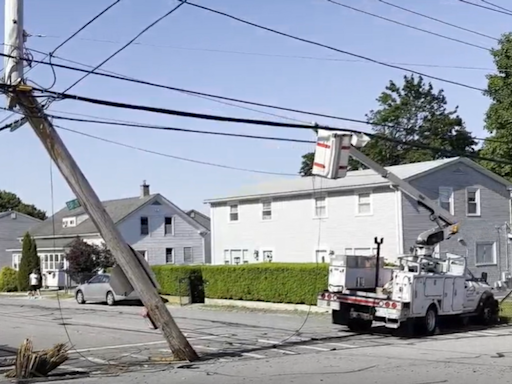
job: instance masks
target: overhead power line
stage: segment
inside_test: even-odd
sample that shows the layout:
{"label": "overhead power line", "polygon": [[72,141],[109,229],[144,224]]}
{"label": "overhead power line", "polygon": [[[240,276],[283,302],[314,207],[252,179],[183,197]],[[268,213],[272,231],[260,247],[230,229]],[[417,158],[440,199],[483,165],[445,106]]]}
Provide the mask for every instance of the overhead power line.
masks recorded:
{"label": "overhead power line", "polygon": [[482,2],[490,5],[496,8],[512,13],[512,10],[498,5],[491,2],[485,0],[481,0]]}
{"label": "overhead power line", "polygon": [[459,82],[442,78],[399,66],[390,64],[368,57],[348,51],[340,49],[321,43],[311,40],[292,35],[248,21],[214,9],[187,1],[185,4],[201,9],[235,20],[242,23],[286,37],[294,40],[299,41],[327,49],[354,57],[377,64],[383,66],[396,69],[403,71],[412,73],[454,85],[483,92],[485,91],[484,89]]}
{"label": "overhead power line", "polygon": [[[377,138],[381,140],[395,143],[405,145],[410,147],[436,151],[440,153],[449,153],[454,156],[460,156],[510,165],[512,165],[512,162],[504,159],[496,159],[488,158],[465,152],[453,151],[420,143],[413,143],[376,134],[364,132],[358,130],[343,128],[335,128],[327,126],[315,125],[306,125],[263,120],[239,118],[233,117],[207,114],[161,108],[111,101],[55,92],[51,91],[47,91],[46,93],[54,96],[59,99],[67,99],[80,101],[100,105],[118,108],[144,111],[176,116],[226,122],[285,128],[307,129],[309,130],[317,128],[334,131],[341,130],[357,134],[365,134],[370,137]],[[0,87],[5,90],[9,89],[11,93],[16,91],[14,87],[3,84]],[[45,90],[32,87],[33,90],[41,92]]]}
{"label": "overhead power line", "polygon": [[[430,20],[452,27],[473,34],[490,39],[495,41],[499,41],[499,39],[495,37],[479,32],[475,30],[466,28],[428,15],[406,8],[389,2],[384,0],[377,0],[382,3],[395,8]],[[486,0],[481,0],[484,1]]]}
{"label": "overhead power line", "polygon": [[232,166],[209,162],[188,158],[177,156],[148,149],[123,143],[82,132],[60,126],[61,125],[55,125],[56,128],[91,138],[119,146],[132,149],[139,151],[148,153],[160,156],[193,163],[210,166],[227,169],[247,172],[254,173],[273,175],[284,176],[294,176],[298,177],[299,174],[286,173],[282,172],[276,172],[244,168]]}
{"label": "overhead power line", "polygon": [[67,92],[87,77],[93,72],[94,72],[113,58],[121,52],[128,47],[137,39],[146,32],[153,27],[158,23],[179,9],[186,2],[181,2],[176,6],[172,9],[156,20],[149,25],[141,31],[127,43],[120,48],[115,52],[99,64],[93,69],[66,89],[64,92]]}
{"label": "overhead power line", "polygon": [[[145,46],[155,48],[160,48],[181,50],[190,51],[205,52],[227,54],[251,56],[275,58],[292,59],[332,62],[361,63],[371,64],[367,61],[358,59],[348,59],[329,57],[294,55],[268,53],[264,52],[259,52],[232,50],[205,48],[197,48],[171,45],[134,42],[133,45]],[[464,70],[494,71],[494,68],[457,65],[448,65],[425,63],[418,63],[398,62],[384,61],[388,64],[404,66],[453,69]],[[122,42],[114,40],[97,39],[89,38],[80,38],[80,40],[99,43],[114,44],[123,44]],[[38,34],[33,37],[52,38],[62,38],[59,36],[46,35]],[[60,57],[54,56],[54,57],[64,61],[72,62],[74,61]],[[32,48],[29,50],[43,54],[45,53]],[[88,66],[89,65],[73,62],[80,65]]]}
{"label": "overhead power line", "polygon": [[446,35],[441,34],[404,23],[373,13],[354,7],[344,4],[338,2],[333,0],[326,0],[329,2],[338,6],[348,9],[370,16],[393,23],[404,27],[425,33],[438,37],[465,45],[470,46],[484,50],[489,51],[489,48],[462,40],[450,37]]}
{"label": "overhead power line", "polygon": [[492,7],[485,6],[465,0],[459,0],[460,2],[476,7],[483,9],[484,9],[502,14],[509,15],[507,16],[512,16],[512,12],[500,10],[501,9],[490,8]]}

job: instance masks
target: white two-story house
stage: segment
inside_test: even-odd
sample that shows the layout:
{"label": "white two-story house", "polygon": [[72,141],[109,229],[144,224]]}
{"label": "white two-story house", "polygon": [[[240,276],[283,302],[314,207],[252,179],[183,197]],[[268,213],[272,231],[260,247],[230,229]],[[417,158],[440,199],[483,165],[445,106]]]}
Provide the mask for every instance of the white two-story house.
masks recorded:
{"label": "white two-story house", "polygon": [[[149,186],[144,182],[139,196],[107,201],[102,203],[126,242],[143,255],[150,265],[173,264],[207,264],[211,262],[209,218],[195,211],[185,212],[160,194],[150,194]],[[65,253],[72,241],[78,237],[91,244],[101,245],[103,240],[96,227],[76,199],[47,220],[32,228],[30,232],[36,242],[41,261],[42,271],[49,287],[62,287],[67,285]],[[21,243],[18,249],[10,249],[13,267],[17,270],[21,256]]]}
{"label": "white two-story house", "polygon": [[[436,226],[429,219],[429,213],[403,193],[392,188],[388,181],[371,170],[349,172],[345,178],[332,180],[310,177],[290,179],[252,186],[229,196],[209,199],[212,236],[212,264],[238,264],[270,261],[277,262],[328,262],[331,254],[345,254],[366,255],[375,253],[374,237],[383,238],[382,256],[390,262],[396,261],[397,256],[407,253],[420,233]],[[510,183],[466,158],[450,158],[441,160],[389,167],[390,171],[410,183],[431,199],[435,200],[458,218],[460,225],[460,234],[442,244],[438,251],[467,255],[469,265],[478,276],[484,270],[494,282],[511,269],[507,237],[510,220]]]}

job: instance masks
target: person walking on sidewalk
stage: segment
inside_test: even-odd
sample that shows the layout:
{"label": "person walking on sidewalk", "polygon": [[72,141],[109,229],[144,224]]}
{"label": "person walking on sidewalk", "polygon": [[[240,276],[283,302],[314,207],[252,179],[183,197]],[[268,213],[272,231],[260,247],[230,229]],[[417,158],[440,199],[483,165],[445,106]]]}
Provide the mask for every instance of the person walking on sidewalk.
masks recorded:
{"label": "person walking on sidewalk", "polygon": [[40,276],[37,270],[35,268],[29,276],[29,286],[30,284],[29,296],[32,297],[36,296],[40,298],[41,297],[40,290]]}

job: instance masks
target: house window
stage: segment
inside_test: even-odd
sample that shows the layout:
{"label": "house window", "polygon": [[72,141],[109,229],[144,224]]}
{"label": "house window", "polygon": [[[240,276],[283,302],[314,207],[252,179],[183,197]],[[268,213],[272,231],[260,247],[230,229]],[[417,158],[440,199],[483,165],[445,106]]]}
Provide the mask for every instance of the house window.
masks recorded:
{"label": "house window", "polygon": [[262,219],[265,220],[271,220],[272,218],[272,206],[270,201],[264,201],[266,202],[262,202]]}
{"label": "house window", "polygon": [[193,261],[193,256],[192,247],[184,247],[184,263],[187,264],[191,264]]}
{"label": "house window", "polygon": [[234,204],[229,206],[229,221],[234,222],[238,221],[239,219],[239,206],[236,204]]}
{"label": "house window", "polygon": [[249,262],[249,250],[245,249],[227,249],[225,250],[224,251],[224,264],[228,265],[231,264],[237,265],[244,264],[248,264]]}
{"label": "house window", "polygon": [[320,197],[315,197],[314,201],[315,207],[315,217],[318,218],[323,218],[327,217],[327,208],[326,199],[325,195]]}
{"label": "house window", "polygon": [[140,220],[140,231],[141,235],[148,235],[149,233],[149,221],[148,217],[141,217]]}
{"label": "house window", "polygon": [[439,203],[440,207],[441,207],[452,214],[454,214],[453,197],[453,189],[450,187],[439,187]]}
{"label": "house window", "polygon": [[264,250],[262,251],[263,261],[268,262],[272,262],[273,260],[273,251],[271,250]]}
{"label": "house window", "polygon": [[240,265],[242,262],[242,251],[240,250],[231,250],[231,259],[233,264],[236,265]]}
{"label": "house window", "polygon": [[61,270],[65,269],[65,255],[63,254],[55,254],[51,253],[53,254],[43,254],[41,257],[43,270],[47,270],[52,271]]}
{"label": "house window", "polygon": [[315,253],[315,262],[320,263],[326,263],[328,259],[328,251],[326,250],[316,250]]}
{"label": "house window", "polygon": [[172,217],[165,217],[165,232],[166,236],[168,234],[173,235],[174,233],[174,221]]}
{"label": "house window", "polygon": [[21,255],[19,254],[13,254],[12,257],[12,268],[16,270],[20,269],[19,268],[19,265],[21,257]]}
{"label": "house window", "polygon": [[76,226],[76,219],[77,218],[73,217],[62,218],[62,226],[63,228],[74,227]]}
{"label": "house window", "polygon": [[372,212],[371,198],[371,194],[369,193],[362,193],[357,195],[357,214],[360,215],[370,215]]}
{"label": "house window", "polygon": [[496,264],[496,251],[495,242],[489,242],[476,242],[476,265],[492,265]]}
{"label": "house window", "polygon": [[480,190],[477,188],[467,188],[466,191],[466,197],[467,215],[470,216],[479,216],[480,214]]}
{"label": "house window", "polygon": [[174,262],[174,249],[172,248],[166,248],[165,253],[166,251],[166,263],[169,264],[173,264]]}

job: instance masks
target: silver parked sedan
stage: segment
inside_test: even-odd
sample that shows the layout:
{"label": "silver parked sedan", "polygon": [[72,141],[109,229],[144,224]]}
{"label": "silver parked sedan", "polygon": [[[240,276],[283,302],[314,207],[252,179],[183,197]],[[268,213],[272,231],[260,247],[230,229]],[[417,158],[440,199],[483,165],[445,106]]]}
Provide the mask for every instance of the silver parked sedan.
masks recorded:
{"label": "silver parked sedan", "polygon": [[111,306],[120,301],[138,301],[140,300],[135,291],[128,295],[116,295],[110,285],[110,274],[98,274],[85,283],[78,286],[75,291],[75,297],[78,304],[84,304],[87,302],[105,302]]}

